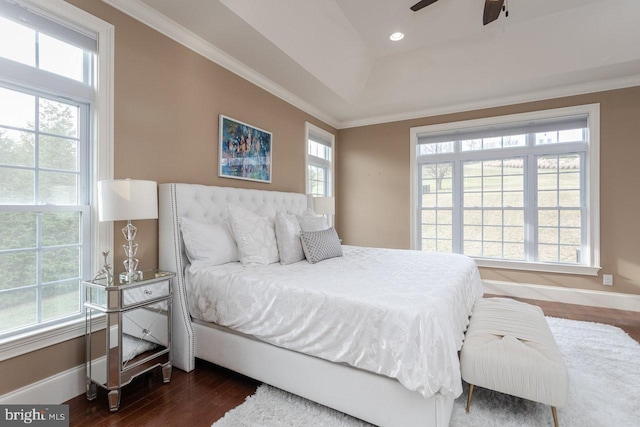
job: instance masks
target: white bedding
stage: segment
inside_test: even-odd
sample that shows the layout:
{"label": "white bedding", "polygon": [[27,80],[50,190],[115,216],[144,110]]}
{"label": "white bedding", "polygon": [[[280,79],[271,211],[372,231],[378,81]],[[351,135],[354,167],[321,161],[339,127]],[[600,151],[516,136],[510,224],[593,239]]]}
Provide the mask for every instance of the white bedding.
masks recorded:
{"label": "white bedding", "polygon": [[474,261],[461,255],[344,246],[344,256],[313,264],[303,261],[288,265],[273,264],[255,267],[243,267],[238,263],[207,267],[187,267],[186,280],[190,313],[194,318],[219,324],[275,345],[395,378],[408,389],[428,397],[438,392],[456,397],[462,393],[458,354],[475,299],[482,296],[480,276]]}

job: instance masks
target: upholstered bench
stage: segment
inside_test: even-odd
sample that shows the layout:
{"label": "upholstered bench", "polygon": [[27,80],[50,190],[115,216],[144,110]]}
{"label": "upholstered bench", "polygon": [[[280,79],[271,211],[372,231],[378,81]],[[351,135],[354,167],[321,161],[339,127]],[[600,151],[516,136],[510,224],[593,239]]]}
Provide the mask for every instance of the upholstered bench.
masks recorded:
{"label": "upholstered bench", "polygon": [[469,413],[474,386],[478,386],[542,403],[551,405],[554,425],[558,427],[557,408],[567,404],[569,382],[567,369],[542,311],[539,307],[505,298],[486,298],[477,301],[474,307],[460,356],[462,378],[471,385],[466,408]]}

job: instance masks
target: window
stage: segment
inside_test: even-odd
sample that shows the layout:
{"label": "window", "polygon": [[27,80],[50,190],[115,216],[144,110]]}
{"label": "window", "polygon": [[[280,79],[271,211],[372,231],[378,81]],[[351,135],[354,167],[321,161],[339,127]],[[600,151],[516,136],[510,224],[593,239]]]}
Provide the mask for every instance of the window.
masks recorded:
{"label": "window", "polygon": [[599,268],[598,195],[598,106],[587,106],[416,128],[412,128],[413,205],[412,210],[413,248],[429,251],[461,253],[475,258],[480,266],[591,274],[596,275]]}
{"label": "window", "polygon": [[307,144],[307,168],[306,189],[307,193],[316,196],[334,196],[333,183],[333,179],[334,135],[327,132],[309,123],[306,124]]}
{"label": "window", "polygon": [[[89,278],[100,260],[93,245],[111,244],[109,232],[95,224],[94,189],[96,180],[110,178],[111,146],[110,115],[111,53],[98,56],[98,35],[103,38],[100,45],[109,52],[113,38],[112,27],[70,5],[56,1],[0,1],[0,39],[13,41],[0,44],[0,235],[0,269],[3,273],[0,294],[0,349],[11,348],[8,357],[78,335],[83,329],[58,331],[53,339],[45,336],[47,331],[60,325],[79,324],[82,317],[82,291],[80,281]],[[95,78],[97,68],[102,74],[100,81],[106,92],[98,97]],[[26,349],[16,350],[22,337],[31,337]],[[62,20],[67,15],[71,21]],[[35,5],[46,7],[49,12]]]}

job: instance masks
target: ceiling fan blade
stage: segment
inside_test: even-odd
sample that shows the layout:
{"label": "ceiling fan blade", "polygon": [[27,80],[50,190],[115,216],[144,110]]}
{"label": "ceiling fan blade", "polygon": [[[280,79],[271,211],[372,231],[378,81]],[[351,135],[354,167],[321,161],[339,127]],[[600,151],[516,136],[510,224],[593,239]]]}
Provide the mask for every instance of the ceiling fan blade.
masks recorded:
{"label": "ceiling fan blade", "polygon": [[485,4],[483,16],[483,24],[486,25],[492,22],[498,18],[502,9],[504,4],[504,0],[485,0]]}
{"label": "ceiling fan blade", "polygon": [[436,2],[438,0],[422,0],[410,7],[411,10],[415,12],[415,11],[419,11],[419,10]]}

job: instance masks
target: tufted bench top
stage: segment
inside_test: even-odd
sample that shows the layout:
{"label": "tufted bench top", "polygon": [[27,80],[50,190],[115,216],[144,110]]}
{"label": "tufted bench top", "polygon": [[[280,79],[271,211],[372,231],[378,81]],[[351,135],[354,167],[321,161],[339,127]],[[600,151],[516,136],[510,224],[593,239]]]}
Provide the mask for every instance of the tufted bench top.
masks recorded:
{"label": "tufted bench top", "polygon": [[487,298],[476,301],[460,355],[462,379],[471,384],[553,406],[555,418],[555,408],[567,405],[569,380],[566,366],[542,311],[539,307],[506,298]]}

